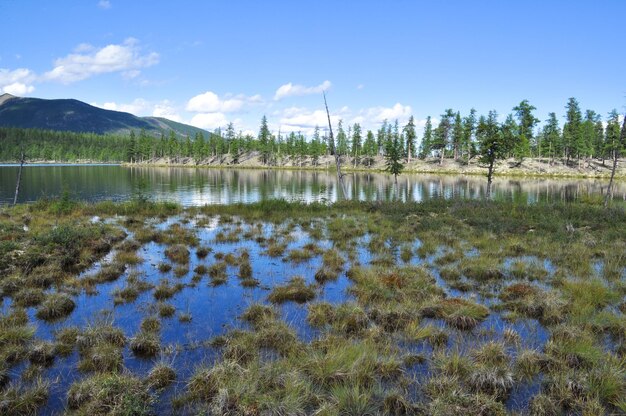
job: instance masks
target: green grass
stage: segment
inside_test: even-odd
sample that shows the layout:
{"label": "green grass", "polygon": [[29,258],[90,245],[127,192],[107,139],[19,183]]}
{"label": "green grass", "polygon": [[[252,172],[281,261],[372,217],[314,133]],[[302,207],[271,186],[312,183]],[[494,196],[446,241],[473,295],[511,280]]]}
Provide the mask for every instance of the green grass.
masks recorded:
{"label": "green grass", "polygon": [[76,306],[75,302],[69,295],[62,293],[53,293],[48,295],[38,308],[36,314],[36,316],[40,319],[51,321],[67,317],[72,312]]}
{"label": "green grass", "polygon": [[284,285],[275,287],[268,297],[268,300],[273,303],[281,303],[289,301],[294,301],[298,303],[305,303],[315,298],[316,294],[315,289],[312,287],[307,285],[303,277],[299,276],[294,276]]}
{"label": "green grass", "polygon": [[131,375],[111,373],[104,373],[85,378],[72,384],[67,394],[67,404],[70,410],[78,414],[101,415],[107,414],[124,415],[151,415],[154,397],[142,381]]}

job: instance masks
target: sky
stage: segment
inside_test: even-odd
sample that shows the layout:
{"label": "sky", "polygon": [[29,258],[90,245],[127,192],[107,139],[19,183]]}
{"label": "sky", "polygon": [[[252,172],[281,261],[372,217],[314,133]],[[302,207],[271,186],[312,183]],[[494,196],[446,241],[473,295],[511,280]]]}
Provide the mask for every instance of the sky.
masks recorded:
{"label": "sky", "polygon": [[436,118],[448,107],[466,114],[474,107],[480,115],[495,109],[503,118],[524,98],[537,108],[535,115],[542,120],[555,111],[562,123],[568,97],[577,97],[583,111],[590,108],[604,116],[611,110],[626,111],[626,57],[624,53],[626,1],[346,1],[205,1],[59,0],[53,1],[0,0],[0,93],[43,98],[73,98],[101,107],[146,116],[161,116],[211,130],[233,122],[237,130],[256,135],[263,114],[274,132],[300,131],[310,135],[314,126],[327,124],[322,94],[325,90],[334,124],[341,118],[345,125],[359,122],[367,129],[377,129],[384,119],[405,123],[412,114],[420,127],[428,115]]}

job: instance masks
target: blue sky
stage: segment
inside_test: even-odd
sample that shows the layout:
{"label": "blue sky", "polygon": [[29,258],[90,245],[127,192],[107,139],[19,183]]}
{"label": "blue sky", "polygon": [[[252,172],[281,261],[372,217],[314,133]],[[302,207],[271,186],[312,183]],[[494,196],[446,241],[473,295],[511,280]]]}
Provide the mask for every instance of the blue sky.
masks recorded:
{"label": "blue sky", "polygon": [[149,1],[109,0],[53,1],[1,0],[0,5],[0,92],[45,98],[74,98],[100,106],[145,115],[158,115],[212,129],[232,121],[239,130],[257,132],[261,115],[266,114],[273,130],[310,132],[314,124],[325,124],[321,91],[326,90],[334,121],[342,118],[345,123],[361,122],[366,128],[376,128],[383,119],[406,121],[410,114],[422,123],[428,114],[435,118],[448,107],[466,113],[473,107],[483,114],[495,108],[503,117],[524,98],[537,107],[536,115],[544,121],[551,110],[562,118],[567,97],[576,96],[583,110],[590,108],[605,116],[610,109],[626,110],[626,59],[624,52],[626,1],[427,1],[288,1]]}

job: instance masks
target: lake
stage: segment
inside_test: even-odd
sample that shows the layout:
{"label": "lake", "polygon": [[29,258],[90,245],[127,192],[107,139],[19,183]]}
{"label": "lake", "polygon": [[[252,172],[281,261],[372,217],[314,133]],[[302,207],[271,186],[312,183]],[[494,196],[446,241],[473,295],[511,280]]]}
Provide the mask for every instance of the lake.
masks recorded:
{"label": "lake", "polygon": [[[130,167],[115,165],[33,165],[24,166],[18,202],[32,202],[42,197],[55,197],[67,190],[73,198],[86,201],[125,200],[137,195],[143,195],[155,200],[172,200],[187,206],[211,204],[248,203],[275,198],[304,201],[336,201],[340,191],[337,187],[336,174],[332,171],[317,171],[155,167]],[[399,176],[397,194],[392,176],[381,173],[369,173],[360,172],[346,174],[345,181],[350,198],[369,201],[393,199],[397,195],[400,199],[420,201],[431,198],[483,198],[486,190],[486,178],[480,176],[416,174],[404,174]],[[584,196],[601,194],[607,189],[608,179],[568,179],[516,178],[495,178],[494,183],[495,199],[512,199],[525,203],[544,201],[573,200]],[[0,166],[0,204],[11,203],[13,199],[18,168],[14,165]],[[626,182],[617,182],[615,197],[622,200],[626,199]]]}

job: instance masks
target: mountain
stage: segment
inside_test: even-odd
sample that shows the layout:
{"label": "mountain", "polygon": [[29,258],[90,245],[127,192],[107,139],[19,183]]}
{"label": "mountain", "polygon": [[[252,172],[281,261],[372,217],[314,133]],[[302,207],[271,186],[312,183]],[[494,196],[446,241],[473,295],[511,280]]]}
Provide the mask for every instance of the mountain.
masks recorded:
{"label": "mountain", "polygon": [[91,132],[99,134],[112,133],[127,134],[132,130],[138,130],[145,129],[150,135],[157,135],[164,131],[172,130],[179,136],[193,136],[199,132],[207,136],[207,131],[185,124],[158,117],[138,117],[129,113],[102,109],[74,99],[47,99],[18,97],[8,94],[1,94],[0,99],[0,127],[33,128],[51,130],[79,132]]}

